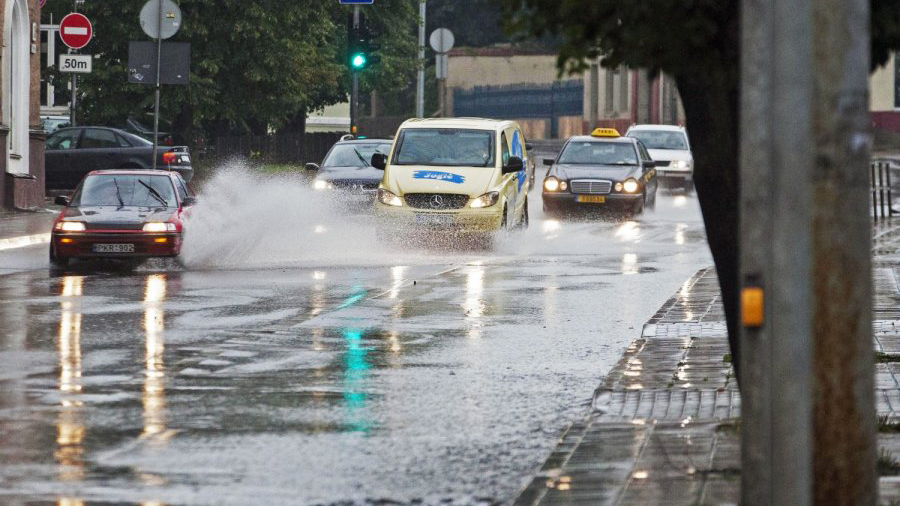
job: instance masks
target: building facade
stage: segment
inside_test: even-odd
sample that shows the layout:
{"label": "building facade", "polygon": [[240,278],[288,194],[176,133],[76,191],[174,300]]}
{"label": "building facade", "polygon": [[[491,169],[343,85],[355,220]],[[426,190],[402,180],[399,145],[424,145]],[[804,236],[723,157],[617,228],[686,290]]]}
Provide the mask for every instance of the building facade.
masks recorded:
{"label": "building facade", "polygon": [[26,209],[40,207],[44,202],[44,144],[45,136],[40,120],[40,21],[39,0],[0,0],[0,32],[3,36],[0,57],[0,80],[2,84],[0,91],[0,182],[0,209]]}

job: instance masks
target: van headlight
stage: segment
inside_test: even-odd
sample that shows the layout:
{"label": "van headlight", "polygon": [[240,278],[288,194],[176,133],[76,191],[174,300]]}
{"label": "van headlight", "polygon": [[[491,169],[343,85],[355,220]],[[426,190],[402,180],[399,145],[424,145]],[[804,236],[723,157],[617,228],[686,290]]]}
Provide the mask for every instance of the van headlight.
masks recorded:
{"label": "van headlight", "polygon": [[377,197],[379,201],[383,204],[390,206],[403,206],[403,200],[402,198],[383,188],[379,188],[377,192]]}
{"label": "van headlight", "polygon": [[176,230],[176,227],[174,223],[162,222],[148,222],[143,225],[142,231],[147,232],[156,233],[167,232],[172,232]]}
{"label": "van headlight", "polygon": [[486,193],[472,200],[470,204],[470,208],[483,208],[490,207],[496,204],[499,200],[499,192],[492,192]]}
{"label": "van headlight", "polygon": [[627,193],[636,193],[639,189],[639,184],[633,179],[629,179],[624,182],[622,186],[623,190]]}

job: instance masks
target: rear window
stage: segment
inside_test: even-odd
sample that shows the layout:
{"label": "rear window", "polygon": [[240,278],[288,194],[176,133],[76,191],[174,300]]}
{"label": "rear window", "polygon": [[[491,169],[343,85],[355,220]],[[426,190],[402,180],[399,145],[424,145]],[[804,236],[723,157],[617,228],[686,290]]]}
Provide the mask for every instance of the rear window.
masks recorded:
{"label": "rear window", "polygon": [[153,207],[177,207],[174,188],[169,177],[165,176],[121,174],[99,174],[86,177],[82,184],[73,196],[72,205],[77,206]]}
{"label": "rear window", "polygon": [[636,138],[643,142],[647,148],[652,149],[686,150],[688,149],[686,137],[683,132],[675,131],[638,130],[632,131],[627,136]]}

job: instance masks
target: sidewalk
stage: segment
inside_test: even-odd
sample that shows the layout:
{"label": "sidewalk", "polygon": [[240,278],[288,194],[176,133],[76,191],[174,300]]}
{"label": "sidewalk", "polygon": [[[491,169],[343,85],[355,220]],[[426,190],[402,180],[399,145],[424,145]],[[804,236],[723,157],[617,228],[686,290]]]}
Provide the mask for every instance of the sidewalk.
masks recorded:
{"label": "sidewalk", "polygon": [[[558,446],[513,504],[520,505],[675,505],[738,504],[740,497],[740,397],[731,366],[723,311],[714,269],[700,270],[658,311],[595,392],[591,411],[585,420],[575,422],[564,434]],[[873,253],[873,337],[878,359],[876,366],[876,408],[883,423],[878,435],[880,450],[900,460],[900,375],[900,227],[876,229]],[[900,476],[881,477],[880,486],[881,501],[888,505],[900,500]]]}
{"label": "sidewalk", "polygon": [[0,251],[49,242],[51,225],[58,212],[47,208],[32,212],[24,211],[0,212]]}

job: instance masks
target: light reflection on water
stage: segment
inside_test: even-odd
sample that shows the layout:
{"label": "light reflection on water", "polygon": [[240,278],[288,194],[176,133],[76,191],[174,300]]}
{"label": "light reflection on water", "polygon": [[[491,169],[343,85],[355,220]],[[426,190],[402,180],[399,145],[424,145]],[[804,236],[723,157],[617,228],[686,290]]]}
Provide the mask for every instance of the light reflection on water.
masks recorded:
{"label": "light reflection on water", "polygon": [[345,412],[345,425],[350,432],[358,432],[367,433],[372,429],[373,423],[369,418],[366,409],[367,394],[366,389],[371,366],[367,359],[368,350],[362,343],[362,331],[355,329],[344,329],[343,334],[346,350],[344,354],[343,393],[343,401]]}
{"label": "light reflection on water", "polygon": [[485,269],[479,262],[466,268],[466,291],[465,300],[463,304],[466,325],[468,329],[468,337],[474,339],[478,339],[482,337],[484,324],[482,318],[485,312],[486,304],[483,297]]}
{"label": "light reflection on water", "polygon": [[163,435],[166,430],[165,369],[164,362],[164,336],[165,328],[163,303],[167,295],[166,274],[153,274],[147,276],[144,294],[144,328],[146,337],[145,352],[145,376],[142,396],[144,428],[141,437],[145,438]]}
{"label": "light reflection on water", "polygon": [[[64,482],[78,482],[84,479],[83,442],[86,430],[83,419],[83,404],[79,397],[82,391],[81,379],[82,375],[81,334],[82,323],[81,302],[84,276],[67,276],[62,279],[60,323],[58,329],[58,344],[60,373],[59,380],[59,388],[61,396],[61,404],[56,425],[57,432],[55,457],[59,465],[59,479]],[[81,505],[82,500],[70,498],[61,498],[60,504]]]}

